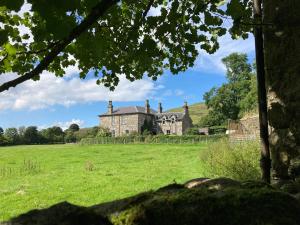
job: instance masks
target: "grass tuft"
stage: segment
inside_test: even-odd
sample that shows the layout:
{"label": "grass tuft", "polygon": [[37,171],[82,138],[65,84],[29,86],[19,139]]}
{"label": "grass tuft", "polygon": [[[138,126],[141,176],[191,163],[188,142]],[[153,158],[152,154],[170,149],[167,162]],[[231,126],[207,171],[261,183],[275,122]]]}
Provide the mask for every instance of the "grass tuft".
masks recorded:
{"label": "grass tuft", "polygon": [[223,139],[218,141],[209,143],[208,148],[200,152],[200,158],[201,162],[206,168],[206,176],[211,177],[226,177],[238,180],[256,180],[260,178],[260,168],[259,168],[260,150],[259,141],[252,141],[240,143],[229,143],[228,139]]}

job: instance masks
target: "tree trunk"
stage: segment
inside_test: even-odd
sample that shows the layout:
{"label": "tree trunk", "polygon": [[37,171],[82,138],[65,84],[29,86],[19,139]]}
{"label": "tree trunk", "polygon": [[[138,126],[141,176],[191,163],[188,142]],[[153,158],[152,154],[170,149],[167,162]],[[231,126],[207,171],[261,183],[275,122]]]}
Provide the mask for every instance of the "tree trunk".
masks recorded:
{"label": "tree trunk", "polygon": [[[258,102],[259,114],[259,125],[260,129],[261,149],[261,156],[260,165],[262,173],[262,180],[270,184],[270,172],[271,166],[269,146],[268,133],[267,107],[266,87],[265,82],[265,71],[264,64],[265,66],[264,57],[263,34],[262,26],[256,26],[254,30],[255,42],[256,61],[257,81]],[[254,0],[254,17],[258,23],[262,23],[262,0]]]}
{"label": "tree trunk", "polygon": [[272,168],[273,178],[282,180],[300,177],[300,12],[300,0],[290,0],[286,1],[278,0],[264,0],[263,4],[264,38],[265,58],[266,80],[268,95],[268,118],[271,129],[269,140],[272,160]]}

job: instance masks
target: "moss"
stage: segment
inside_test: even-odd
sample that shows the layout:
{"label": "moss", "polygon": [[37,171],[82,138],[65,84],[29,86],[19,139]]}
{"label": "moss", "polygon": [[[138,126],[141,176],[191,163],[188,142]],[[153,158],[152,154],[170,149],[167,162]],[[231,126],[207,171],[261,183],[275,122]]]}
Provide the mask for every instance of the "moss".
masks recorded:
{"label": "moss", "polygon": [[170,192],[161,192],[153,193],[152,197],[145,201],[137,205],[131,207],[119,213],[112,215],[111,220],[115,225],[149,225],[153,224],[158,225],[224,225],[238,225],[242,224],[251,225],[265,224],[280,225],[293,225],[300,224],[300,205],[298,201],[285,193],[276,191],[268,187],[252,188],[250,189],[245,186],[237,188],[236,187],[218,191],[213,191],[205,188],[193,189],[180,189]]}

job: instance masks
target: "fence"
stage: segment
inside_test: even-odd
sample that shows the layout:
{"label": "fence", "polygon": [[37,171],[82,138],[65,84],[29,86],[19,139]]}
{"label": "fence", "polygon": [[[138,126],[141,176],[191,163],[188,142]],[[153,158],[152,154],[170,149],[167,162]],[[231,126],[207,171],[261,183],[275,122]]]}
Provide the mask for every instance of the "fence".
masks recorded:
{"label": "fence", "polygon": [[169,136],[165,135],[147,136],[135,136],[113,137],[103,137],[89,138],[85,138],[80,141],[80,144],[84,145],[99,144],[134,144],[134,143],[138,144],[142,143],[165,144],[190,144],[201,143],[210,141],[214,141],[224,137],[228,136],[223,134],[221,135],[217,135],[201,136],[197,135],[183,136]]}

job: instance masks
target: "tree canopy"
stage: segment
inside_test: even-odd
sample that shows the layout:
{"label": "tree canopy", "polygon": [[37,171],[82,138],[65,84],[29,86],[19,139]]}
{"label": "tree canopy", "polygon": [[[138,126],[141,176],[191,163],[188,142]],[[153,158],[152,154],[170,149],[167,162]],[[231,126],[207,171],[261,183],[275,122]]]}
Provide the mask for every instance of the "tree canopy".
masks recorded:
{"label": "tree canopy", "polygon": [[244,113],[255,110],[257,107],[257,98],[256,77],[252,70],[252,66],[248,63],[247,54],[233,53],[228,56],[222,59],[222,61],[225,65],[227,71],[226,76],[228,83],[223,84],[220,88],[214,87],[209,91],[205,93],[203,97],[207,106],[210,110],[208,115],[201,120],[202,125],[206,125],[210,126],[223,124],[229,119],[235,120],[241,117]]}
{"label": "tree canopy", "polygon": [[[25,0],[2,0],[0,4],[0,77],[10,72],[17,73],[18,77],[0,84],[0,93],[29,79],[38,80],[41,73],[45,70],[52,72],[57,76],[64,76],[66,67],[74,64],[80,69],[80,78],[85,78],[88,72],[93,72],[98,79],[97,84],[101,83],[113,90],[118,83],[120,74],[124,74],[128,80],[132,81],[142,78],[145,74],[155,80],[158,76],[162,75],[164,70],[169,70],[174,74],[193,66],[200,49],[204,49],[207,53],[214,53],[219,47],[218,38],[228,31],[235,37],[241,36],[245,39],[250,28],[247,24],[251,17],[251,0],[232,0],[224,7],[226,1],[220,0],[150,0],[146,1],[118,0],[76,0],[54,1],[27,0],[27,11],[20,8],[25,5]],[[229,27],[224,27],[223,19],[233,19],[234,23]]]}

